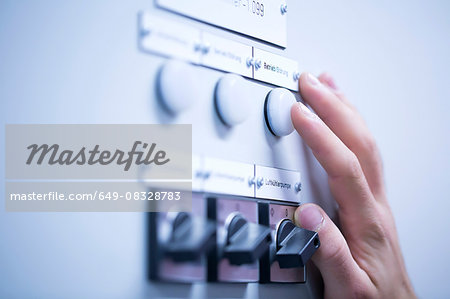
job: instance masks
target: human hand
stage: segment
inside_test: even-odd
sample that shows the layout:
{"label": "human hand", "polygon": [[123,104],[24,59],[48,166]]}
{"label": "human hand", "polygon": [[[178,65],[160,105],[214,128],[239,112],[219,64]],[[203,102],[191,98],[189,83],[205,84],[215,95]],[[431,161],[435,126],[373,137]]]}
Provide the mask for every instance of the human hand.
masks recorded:
{"label": "human hand", "polygon": [[303,73],[299,81],[300,92],[304,101],[312,107],[317,114],[312,113],[303,103],[295,103],[291,110],[291,117],[295,128],[327,173],[330,189],[339,206],[339,215],[342,233],[319,206],[312,204],[305,204],[296,209],[295,218],[297,225],[318,232],[321,240],[321,246],[312,258],[322,275],[324,282],[326,298],[415,298],[414,292],[406,271],[392,214],[386,198],[383,177],[382,162],[375,142],[363,120],[356,110],[337,89],[332,78],[326,74],[322,74],[318,79],[311,74]]}

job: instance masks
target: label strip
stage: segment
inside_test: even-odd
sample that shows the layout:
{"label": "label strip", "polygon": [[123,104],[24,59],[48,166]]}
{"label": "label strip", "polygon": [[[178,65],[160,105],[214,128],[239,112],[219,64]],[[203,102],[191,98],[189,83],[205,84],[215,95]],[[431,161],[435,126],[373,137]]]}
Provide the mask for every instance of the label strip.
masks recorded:
{"label": "label strip", "polygon": [[245,77],[283,87],[298,92],[298,63],[294,60],[234,41],[179,23],[157,16],[145,11],[139,14],[139,46],[141,51],[179,59],[217,70],[239,74]]}

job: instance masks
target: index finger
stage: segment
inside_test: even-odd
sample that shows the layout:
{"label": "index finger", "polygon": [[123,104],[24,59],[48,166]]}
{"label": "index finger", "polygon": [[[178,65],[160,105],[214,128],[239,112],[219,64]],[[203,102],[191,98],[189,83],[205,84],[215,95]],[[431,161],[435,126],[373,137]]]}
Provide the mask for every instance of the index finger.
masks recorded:
{"label": "index finger", "polygon": [[352,213],[360,213],[365,210],[369,211],[373,206],[374,199],[357,158],[345,145],[325,124],[320,118],[309,110],[303,103],[300,102],[293,105],[291,112],[291,117],[296,130],[311,149],[314,155],[325,170],[329,176],[329,182],[331,190],[342,211]]}

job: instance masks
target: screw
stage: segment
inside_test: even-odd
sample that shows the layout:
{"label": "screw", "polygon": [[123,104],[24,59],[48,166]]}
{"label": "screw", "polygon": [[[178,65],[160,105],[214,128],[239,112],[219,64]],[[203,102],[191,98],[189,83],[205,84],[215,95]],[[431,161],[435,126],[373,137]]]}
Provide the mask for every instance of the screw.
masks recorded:
{"label": "screw", "polygon": [[301,182],[299,182],[295,184],[295,190],[296,192],[300,192],[302,187],[302,186]]}
{"label": "screw", "polygon": [[257,184],[258,188],[262,186],[264,181],[264,178],[263,177],[259,177],[257,181]]}
{"label": "screw", "polygon": [[250,57],[248,57],[246,61],[247,67],[251,67],[254,63],[254,59]]}
{"label": "screw", "polygon": [[194,51],[196,52],[201,51],[202,48],[202,44],[199,42],[195,42],[194,45]]}
{"label": "screw", "polygon": [[211,174],[211,172],[209,171],[207,171],[203,173],[203,179],[206,180],[210,178]]}
{"label": "screw", "polygon": [[255,185],[256,181],[256,178],[254,177],[249,177],[248,182],[249,186]]}
{"label": "screw", "polygon": [[288,9],[287,4],[282,4],[280,10],[281,10],[281,14],[283,15],[287,13]]}
{"label": "screw", "polygon": [[205,43],[205,45],[204,43],[201,49],[202,54],[207,54],[210,50],[210,45],[209,43]]}
{"label": "screw", "polygon": [[259,60],[257,60],[254,62],[255,70],[258,70],[261,66],[262,63],[261,60],[257,59]]}
{"label": "screw", "polygon": [[142,28],[140,31],[140,35],[141,37],[145,37],[151,34],[151,29],[146,29]]}
{"label": "screw", "polygon": [[298,72],[294,72],[293,76],[293,80],[296,81],[298,81],[300,77],[300,73]]}

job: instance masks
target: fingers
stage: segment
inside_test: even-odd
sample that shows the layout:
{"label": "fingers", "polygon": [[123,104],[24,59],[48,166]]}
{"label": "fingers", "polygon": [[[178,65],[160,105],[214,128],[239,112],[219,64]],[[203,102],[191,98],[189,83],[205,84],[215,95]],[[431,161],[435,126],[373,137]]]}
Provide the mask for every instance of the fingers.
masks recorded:
{"label": "fingers", "polygon": [[372,209],[374,200],[362,170],[356,157],[330,129],[314,114],[302,103],[295,103],[291,110],[291,117],[295,128],[305,142],[311,149],[316,158],[328,174],[329,178],[330,187],[336,200],[340,206],[341,211],[357,215],[364,211],[369,211]]}
{"label": "fingers", "polygon": [[[317,231],[319,235],[321,246],[313,256],[312,259],[314,263],[319,269],[324,280],[325,290],[325,297],[329,297],[332,291],[333,298],[353,298],[355,294],[367,289],[370,284],[370,279],[364,271],[359,266],[354,259],[346,242],[340,231],[322,209],[318,206],[314,204],[304,204],[297,209],[295,213],[295,220],[297,225],[306,229]],[[349,294],[350,289],[353,293]]]}
{"label": "fingers", "polygon": [[340,100],[352,110],[356,110],[353,105],[349,102],[345,96],[338,88],[335,82],[333,77],[327,73],[322,73],[318,78],[320,82],[328,87]]}
{"label": "fingers", "polygon": [[377,195],[384,193],[382,175],[382,167],[380,158],[373,138],[362,119],[352,107],[341,93],[337,91],[336,86],[329,75],[323,75],[320,81],[311,74],[303,73],[299,82],[302,98],[316,111],[319,116],[326,124],[343,142],[357,157],[364,173],[371,190]]}

